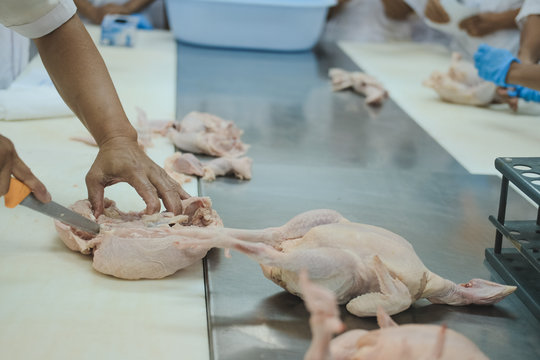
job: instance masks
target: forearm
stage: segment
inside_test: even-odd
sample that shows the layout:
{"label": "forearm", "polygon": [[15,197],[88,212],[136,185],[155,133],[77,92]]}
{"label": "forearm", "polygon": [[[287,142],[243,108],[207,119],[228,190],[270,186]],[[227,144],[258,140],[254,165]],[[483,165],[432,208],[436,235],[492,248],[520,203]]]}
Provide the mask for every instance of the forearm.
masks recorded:
{"label": "forearm", "polygon": [[510,67],[507,77],[507,84],[520,85],[532,89],[540,91],[540,65],[532,64],[521,64],[514,62]]}
{"label": "forearm", "polygon": [[151,4],[154,0],[130,0],[123,5],[127,12],[132,13],[140,11]]}
{"label": "forearm", "polygon": [[517,29],[517,25],[515,21],[515,19],[518,14],[520,10],[521,9],[511,9],[513,10],[509,10],[499,13],[496,14],[496,20],[497,28],[500,30]]}
{"label": "forearm", "polygon": [[95,15],[96,9],[94,5],[87,0],[74,0],[74,2],[77,7],[77,11],[86,18],[93,20]]}
{"label": "forearm", "polygon": [[414,13],[413,9],[406,3],[402,0],[381,0],[382,2],[385,14],[387,17],[393,20],[400,21],[406,20],[412,13]]}
{"label": "forearm", "polygon": [[112,138],[121,137],[136,140],[137,136],[136,132],[127,119],[105,64],[88,33],[76,14],[63,25],[49,34],[34,40],[44,64],[51,78],[63,99],[90,132],[100,146]]}
{"label": "forearm", "polygon": [[520,43],[520,47],[518,55],[519,59],[525,64],[537,64],[540,60],[540,15],[532,15],[528,16],[521,33]]}

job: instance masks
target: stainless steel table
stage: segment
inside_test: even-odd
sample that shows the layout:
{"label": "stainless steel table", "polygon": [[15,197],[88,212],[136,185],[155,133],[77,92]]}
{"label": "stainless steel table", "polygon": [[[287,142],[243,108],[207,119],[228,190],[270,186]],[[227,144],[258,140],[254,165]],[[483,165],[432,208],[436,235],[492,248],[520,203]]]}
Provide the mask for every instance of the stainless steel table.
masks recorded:
{"label": "stainless steel table", "polygon": [[[333,208],[353,221],[382,226],[407,238],[430,270],[459,283],[477,277],[501,281],[484,261],[484,249],[491,246],[494,232],[487,218],[496,210],[500,180],[494,177],[470,175],[443,149],[411,119],[390,100],[379,110],[366,108],[361,97],[349,92],[332,93],[327,75],[328,67],[356,68],[335,45],[328,44],[309,53],[284,54],[206,49],[179,45],[178,92],[178,118],[193,110],[207,111],[232,120],[245,131],[244,140],[253,146],[248,153],[254,160],[253,178],[249,183],[227,178],[201,185],[202,192],[212,198],[215,207],[228,227],[257,228],[280,225],[301,211],[317,208]],[[300,299],[285,292],[264,277],[257,264],[240,254],[234,252],[232,260],[224,258],[221,250],[212,250],[206,260],[207,300],[211,355],[213,359],[301,359],[310,342],[308,315]],[[443,323],[467,336],[493,359],[537,359],[540,355],[540,324],[514,295],[493,307],[451,307],[419,301],[410,309],[394,317],[398,323]],[[342,317],[349,328],[375,329],[375,319],[360,319],[349,314],[342,307]],[[529,218],[535,209],[512,192],[512,213]]]}

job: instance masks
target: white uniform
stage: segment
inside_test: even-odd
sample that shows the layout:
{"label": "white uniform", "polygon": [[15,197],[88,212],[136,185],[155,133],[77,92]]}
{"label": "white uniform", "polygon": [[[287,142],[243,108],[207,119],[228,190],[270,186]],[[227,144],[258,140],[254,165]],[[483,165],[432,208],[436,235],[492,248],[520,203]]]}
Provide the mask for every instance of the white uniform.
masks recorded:
{"label": "white uniform", "polygon": [[516,22],[520,28],[522,27],[526,19],[529,15],[540,15],[540,0],[525,0],[521,8],[521,10],[519,14],[518,14],[516,18]]}
{"label": "white uniform", "polygon": [[0,26],[0,89],[4,89],[7,88],[28,63],[29,59],[30,40],[15,32],[1,25]]}
{"label": "white uniform", "polygon": [[[146,16],[154,28],[159,29],[164,29],[167,23],[165,16],[165,6],[163,0],[154,0],[148,7],[144,9],[141,13]],[[88,0],[95,6],[101,6],[108,3],[121,4],[125,3],[129,0]]]}
{"label": "white uniform", "polygon": [[[351,0],[343,5],[341,11],[328,21],[322,39],[326,41],[348,41],[371,42],[410,40],[424,41],[432,39],[436,32],[426,27],[422,20],[416,16],[411,16],[408,21],[394,21],[386,17],[384,13],[384,8],[380,0]],[[414,3],[427,0],[406,0],[407,3]]]}
{"label": "white uniform", "polygon": [[63,24],[75,14],[76,8],[72,0],[2,0],[0,3],[0,24],[5,25],[0,27],[0,89],[7,88],[17,75],[19,74],[29,61],[29,42],[28,38],[37,38],[45,35],[51,32]]}
{"label": "white uniform", "polygon": [[519,47],[519,37],[520,33],[518,29],[503,30],[481,37],[472,37],[458,27],[459,22],[465,18],[474,14],[493,12],[502,12],[514,9],[519,9],[525,0],[441,0],[451,19],[450,24],[435,24],[429,21],[427,22],[429,26],[440,30],[452,36],[453,40],[451,46],[452,50],[459,51],[466,57],[472,57],[480,44],[485,43],[494,47],[507,49],[516,55]]}

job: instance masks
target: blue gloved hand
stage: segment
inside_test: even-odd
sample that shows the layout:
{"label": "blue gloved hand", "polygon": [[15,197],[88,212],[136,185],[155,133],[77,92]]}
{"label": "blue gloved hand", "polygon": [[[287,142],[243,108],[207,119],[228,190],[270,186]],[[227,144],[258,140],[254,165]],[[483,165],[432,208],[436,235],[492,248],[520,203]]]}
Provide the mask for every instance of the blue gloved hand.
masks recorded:
{"label": "blue gloved hand", "polygon": [[517,90],[517,96],[527,101],[540,102],[540,92],[529,88],[519,86],[516,90]]}
{"label": "blue gloved hand", "polygon": [[510,86],[506,81],[507,74],[512,63],[515,62],[520,63],[519,59],[513,56],[511,52],[505,49],[494,48],[486,44],[481,44],[474,56],[475,65],[478,70],[479,76],[485,80],[493,82],[499,86],[506,87]]}

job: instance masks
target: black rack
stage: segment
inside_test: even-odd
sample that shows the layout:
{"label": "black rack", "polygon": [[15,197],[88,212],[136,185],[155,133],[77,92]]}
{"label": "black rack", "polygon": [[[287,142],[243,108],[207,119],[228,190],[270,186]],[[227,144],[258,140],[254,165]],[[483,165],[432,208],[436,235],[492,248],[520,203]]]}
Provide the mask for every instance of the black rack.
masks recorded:
{"label": "black rack", "polygon": [[[505,157],[495,159],[495,166],[502,175],[502,180],[498,214],[497,218],[490,216],[489,220],[497,227],[494,249],[486,249],[486,259],[507,283],[518,286],[516,293],[536,317],[540,319],[540,207],[537,211],[537,220],[521,221],[505,221],[506,214],[507,200],[509,182],[511,182],[536,204],[540,205],[540,158],[511,158]],[[515,248],[502,248],[502,242],[503,236],[511,242]]]}

